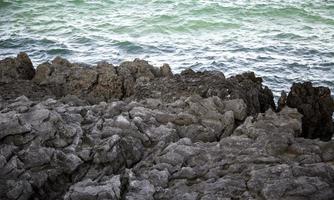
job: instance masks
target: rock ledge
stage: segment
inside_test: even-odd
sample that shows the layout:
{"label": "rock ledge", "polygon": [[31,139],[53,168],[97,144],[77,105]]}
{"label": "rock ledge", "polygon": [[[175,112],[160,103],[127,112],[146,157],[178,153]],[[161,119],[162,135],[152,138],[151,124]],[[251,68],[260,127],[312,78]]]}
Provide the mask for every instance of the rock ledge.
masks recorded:
{"label": "rock ledge", "polygon": [[[6,59],[0,62],[0,71],[4,73],[0,80],[0,199],[30,200],[55,199],[75,200],[120,199],[183,199],[187,200],[238,199],[334,199],[334,141],[311,140],[305,138],[305,121],[309,120],[316,123],[308,126],[307,134],[313,126],[317,132],[329,134],[332,121],[323,121],[317,117],[330,115],[334,110],[322,106],[327,105],[331,106],[333,102],[326,89],[321,88],[315,89],[309,85],[294,85],[289,95],[281,98],[279,112],[273,112],[276,110],[271,91],[262,85],[262,80],[251,73],[247,73],[227,78],[220,72],[196,72],[189,70],[173,75],[168,64],[157,69],[141,59],[115,66],[104,62],[94,67],[73,63],[58,57],[50,63],[45,63],[34,69],[28,57],[22,54],[15,59]],[[315,107],[316,117],[311,119],[306,108]],[[316,139],[320,135],[306,135]],[[319,129],[323,125],[329,129]]]}

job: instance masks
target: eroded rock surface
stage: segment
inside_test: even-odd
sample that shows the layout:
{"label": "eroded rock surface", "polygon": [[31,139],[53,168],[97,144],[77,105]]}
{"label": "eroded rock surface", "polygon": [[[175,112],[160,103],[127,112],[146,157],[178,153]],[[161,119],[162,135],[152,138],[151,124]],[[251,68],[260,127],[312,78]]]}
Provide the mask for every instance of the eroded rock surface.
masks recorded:
{"label": "eroded rock surface", "polygon": [[4,83],[3,82],[7,83],[13,80],[23,79],[25,80],[29,80],[33,78],[35,74],[35,70],[30,59],[26,53],[21,53],[19,54],[18,54],[17,58],[7,58],[3,60],[0,60],[0,83]]}
{"label": "eroded rock surface", "polygon": [[[0,111],[0,199],[7,199],[176,199],[219,199],[224,198],[257,199],[334,199],[334,165],[333,142],[327,142],[297,138],[301,133],[301,115],[294,109],[286,107],[278,114],[270,110],[255,117],[246,117],[246,104],[240,99],[225,101],[216,96],[205,98],[194,95],[163,105],[159,99],[146,99],[139,102],[116,101],[109,103],[102,102],[96,105],[77,105],[65,104],[59,100],[49,99],[39,102],[32,101],[23,96],[8,102],[7,106]],[[241,119],[245,119],[241,125],[237,126]]]}
{"label": "eroded rock surface", "polygon": [[256,77],[254,73],[250,72],[228,78],[226,78],[222,72],[214,71],[195,72],[190,69],[187,69],[180,74],[174,75],[174,78],[164,79],[154,79],[148,82],[143,81],[135,85],[135,91],[133,95],[134,99],[141,99],[149,97],[152,98],[160,98],[167,102],[173,101],[181,96],[188,96],[193,94],[197,94],[203,97],[217,96],[223,99],[236,99],[238,98],[243,99],[247,106],[247,114],[254,114],[265,111],[270,108],[275,109],[272,92],[266,87],[262,86],[262,80],[260,77]]}
{"label": "eroded rock surface", "polygon": [[[158,98],[165,102],[172,102],[184,96],[189,96],[193,94],[197,94],[203,97],[217,96],[223,99],[243,99],[247,106],[247,115],[263,112],[270,108],[275,109],[272,92],[266,87],[262,86],[262,79],[258,77],[253,73],[247,73],[226,79],[223,73],[218,71],[208,72],[195,72],[189,69],[177,75],[173,75],[169,66],[166,64],[159,68],[155,68],[146,61],[137,59],[132,62],[124,62],[118,66],[114,66],[105,62],[101,62],[95,66],[88,66],[84,64],[70,63],[68,60],[57,57],[51,62],[44,63],[36,67],[36,75],[30,60],[26,54],[22,53],[16,58],[9,58],[0,62],[0,69],[3,71],[3,80],[19,80],[21,84],[17,84],[15,81],[11,84],[0,85],[1,95],[8,99],[24,95],[32,99],[40,99],[44,96],[61,98],[67,95],[75,95],[91,103],[96,103],[103,101],[123,100],[128,98],[134,100],[141,100],[147,98]],[[31,81],[22,81],[19,79],[34,79]],[[40,93],[43,91],[44,95]]]}
{"label": "eroded rock surface", "polygon": [[[76,200],[118,199],[187,199],[191,200],[234,199],[334,199],[334,141],[326,142],[302,138],[304,133],[301,114],[295,109],[284,106],[280,107],[280,112],[276,113],[269,108],[274,108],[271,90],[262,86],[262,80],[250,72],[226,79],[221,72],[195,72],[187,69],[179,75],[172,75],[168,64],[156,69],[143,60],[126,62],[117,67],[104,62],[99,64],[94,68],[81,64],[75,64],[57,57],[52,63],[45,63],[39,66],[34,77],[25,78],[21,76],[0,84],[0,176],[0,199],[9,200],[30,200],[55,199]],[[298,95],[298,99],[304,99],[303,95]]]}
{"label": "eroded rock surface", "polygon": [[334,125],[332,117],[334,110],[334,101],[331,95],[329,88],[323,87],[313,87],[311,82],[307,82],[303,83],[295,83],[291,88],[291,90],[287,98],[287,105],[290,107],[297,108],[299,112],[303,114],[303,131],[302,136],[310,139],[319,138],[325,141],[331,140],[334,133]]}

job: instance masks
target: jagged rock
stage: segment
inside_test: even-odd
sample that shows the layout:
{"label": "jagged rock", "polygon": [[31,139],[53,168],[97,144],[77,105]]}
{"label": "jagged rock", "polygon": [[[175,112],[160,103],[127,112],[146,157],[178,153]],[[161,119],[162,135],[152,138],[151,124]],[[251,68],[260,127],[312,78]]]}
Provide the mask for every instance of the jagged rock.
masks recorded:
{"label": "jagged rock", "polygon": [[32,100],[42,100],[50,97],[54,97],[54,95],[48,88],[40,86],[29,80],[16,80],[5,84],[0,84],[0,96],[5,100],[11,100],[23,95],[27,97]]}
{"label": "jagged rock", "polygon": [[120,199],[121,197],[121,184],[120,177],[119,175],[111,177],[109,180],[108,177],[107,177],[102,178],[106,180],[97,182],[98,181],[92,181],[91,179],[87,179],[81,182],[79,182],[74,185],[70,187],[69,191],[65,194],[64,199],[67,200],[89,200],[116,199]]}
{"label": "jagged rock", "polygon": [[23,113],[29,110],[30,107],[32,106],[33,102],[29,100],[26,96],[21,96],[17,98],[16,98],[13,103],[12,103],[7,106],[11,109],[13,109],[21,113]]}
{"label": "jagged rock", "polygon": [[30,168],[44,165],[50,163],[52,157],[55,149],[42,147],[36,146],[32,146],[22,151],[18,152],[18,155],[20,159],[24,164],[26,168]]}
{"label": "jagged rock", "polygon": [[133,173],[130,169],[128,172],[127,170],[128,176],[128,185],[127,189],[128,191],[125,197],[125,199],[134,200],[138,199],[142,199],[153,200],[154,198],[153,196],[155,192],[155,187],[147,180],[138,180],[134,179],[133,181],[134,175]]}
{"label": "jagged rock", "polygon": [[[180,97],[197,94],[203,97],[218,96],[223,99],[234,99],[239,98],[243,99],[247,106],[247,114],[255,114],[259,112],[263,112],[270,107],[275,108],[271,91],[267,88],[262,86],[262,79],[255,77],[254,73],[247,73],[226,79],[223,73],[218,71],[210,72],[195,72],[189,69],[179,75],[173,75],[169,66],[165,63],[160,69],[152,66],[146,61],[137,59],[132,62],[124,62],[120,66],[116,67],[105,62],[100,63],[95,67],[82,64],[71,63],[67,60],[57,56],[51,63],[44,63],[38,66],[35,73],[24,73],[27,77],[22,76],[23,79],[33,79],[33,82],[22,82],[26,88],[21,90],[16,84],[3,86],[6,90],[5,95],[14,94],[9,88],[28,97],[41,97],[46,95],[51,96],[62,97],[68,95],[76,95],[92,103],[96,103],[102,101],[111,101],[115,99],[121,99],[128,98],[138,100],[142,100],[148,98],[159,98],[164,101],[171,102]],[[1,61],[4,69],[11,65],[17,65],[20,70],[24,66],[28,66],[30,61],[26,54],[20,54],[17,59],[9,59]],[[43,90],[45,95],[36,94]],[[18,75],[11,78],[19,79]],[[8,64],[9,60],[12,64]]]}
{"label": "jagged rock", "polygon": [[277,104],[278,104],[277,110],[278,112],[282,110],[287,104],[287,95],[285,91],[283,91],[282,90],[281,95],[279,99]]}
{"label": "jagged rock", "polygon": [[325,165],[319,164],[315,164],[303,166],[290,166],[283,164],[271,167],[267,167],[263,169],[259,169],[251,171],[251,177],[248,183],[248,187],[253,191],[257,191],[259,195],[258,198],[273,199],[303,199],[306,197],[310,199],[328,199],[329,197],[334,195],[333,189],[330,189],[332,180],[326,180],[321,174],[326,173],[333,175],[334,171],[332,168]]}
{"label": "jagged rock", "polygon": [[48,63],[41,64],[37,67],[36,74],[34,78],[34,82],[38,84],[49,88],[55,95],[60,97],[69,94],[76,95],[80,96],[83,92],[87,92],[91,87],[92,85],[96,83],[97,79],[97,72],[88,68],[85,68],[79,65],[71,64],[67,60],[57,57],[52,62],[52,64]]}
{"label": "jagged rock", "polygon": [[183,96],[190,96],[196,94],[204,97],[217,96],[224,100],[241,99],[247,104],[247,113],[248,115],[266,111],[269,107],[275,109],[272,92],[267,88],[262,86],[262,79],[255,77],[254,73],[246,73],[240,76],[226,79],[223,73],[215,71],[211,72],[206,71],[204,72],[195,72],[189,69],[180,74],[166,80],[159,78],[136,85],[134,93],[130,98],[138,100],[148,98],[159,98],[166,102],[172,102]]}
{"label": "jagged rock", "polygon": [[8,199],[16,199],[20,200],[27,199],[29,198],[32,193],[33,195],[33,189],[31,185],[28,181],[20,181],[16,182],[12,181],[7,181],[9,182],[8,185],[10,185],[10,189],[8,190],[7,195]]}
{"label": "jagged rock", "polygon": [[[25,97],[21,97],[6,105],[6,109],[0,112],[3,127],[10,126],[1,140],[0,155],[0,199],[11,199],[20,197],[21,200],[34,198],[39,199],[160,199],[197,199],[242,198],[255,199],[262,198],[273,199],[277,196],[283,199],[307,196],[320,199],[330,199],[334,197],[332,144],[298,137],[301,132],[301,115],[294,109],[286,107],[277,114],[270,109],[265,113],[249,117],[235,129],[245,115],[243,100],[232,100],[224,101],[216,96],[205,98],[195,95],[183,99],[183,104],[180,100],[163,105],[157,100],[150,99],[140,102],[128,102],[120,101],[95,105],[85,105],[65,104],[61,101],[50,99],[40,102],[34,102]],[[175,122],[179,113],[183,113],[183,123]],[[28,107],[23,113],[18,108],[24,105]],[[16,125],[13,116],[21,120]],[[23,125],[30,129],[21,131]],[[189,116],[191,120],[185,120],[185,116]]]}
{"label": "jagged rock", "polygon": [[17,114],[13,111],[5,113],[0,113],[0,139],[2,139],[7,136],[12,135],[16,135],[23,134],[27,133],[31,131],[31,126],[30,126],[26,124],[21,124],[20,119],[19,119]]}
{"label": "jagged rock", "polygon": [[91,96],[96,97],[100,97],[98,96],[104,97],[103,100],[115,99],[119,99],[123,98],[124,94],[124,90],[123,85],[122,78],[118,76],[116,69],[113,65],[106,63],[100,63],[97,65],[98,79],[94,88],[92,88],[91,95]]}
{"label": "jagged rock", "polygon": [[142,78],[150,80],[160,75],[159,72],[160,72],[158,68],[155,68],[146,61],[144,60],[136,59],[132,62],[129,62],[127,61],[120,64],[119,69],[121,72],[124,68],[125,69],[129,70],[130,74],[127,74],[127,76],[131,75],[135,80],[144,77]]}
{"label": "jagged rock", "polygon": [[167,64],[163,64],[162,68],[161,66],[160,68],[160,72],[161,76],[165,77],[169,77],[169,78],[173,76],[173,74],[169,65]]}
{"label": "jagged rock", "polygon": [[35,73],[35,70],[33,66],[31,61],[26,53],[19,53],[17,57],[18,58],[7,58],[3,60],[0,60],[0,82],[8,82],[19,79],[30,80],[34,77]]}
{"label": "jagged rock", "polygon": [[66,96],[60,99],[60,100],[62,103],[74,106],[82,106],[87,105],[87,103],[81,99],[80,100],[77,96],[73,95],[66,95]]}
{"label": "jagged rock", "polygon": [[334,150],[333,145],[334,147],[334,141],[330,141],[330,142],[323,144],[323,146],[321,146],[321,154],[322,154],[321,156],[323,160],[323,161],[328,162],[332,160],[334,160]]}
{"label": "jagged rock", "polygon": [[236,99],[232,100],[224,101],[224,110],[230,111],[234,111],[233,112],[236,119],[241,121],[245,119],[247,115],[247,107],[243,100],[241,99]]}
{"label": "jagged rock", "polygon": [[43,88],[35,84],[30,80],[34,78],[35,70],[27,54],[25,53],[21,53],[15,58],[7,58],[3,60],[0,60],[0,95],[4,100],[14,99],[18,97],[23,95],[28,97],[32,99],[38,99],[40,100],[47,96],[52,96],[51,92],[47,88]]}
{"label": "jagged rock", "polygon": [[[146,199],[329,199],[334,199],[334,170],[333,141],[327,142],[302,138],[302,115],[295,109],[286,106],[276,113],[272,104],[272,93],[261,85],[262,80],[251,72],[226,79],[221,72],[196,72],[188,70],[179,75],[172,75],[167,66],[158,69],[141,60],[123,63],[121,68],[105,63],[99,63],[95,69],[85,65],[72,63],[59,57],[52,62],[40,65],[33,82],[29,80],[19,80],[12,82],[14,88],[8,84],[0,85],[0,89],[8,88],[0,92],[0,199],[40,200],[45,199]],[[42,98],[40,94],[50,94],[59,98]]]}
{"label": "jagged rock", "polygon": [[292,86],[287,98],[287,105],[293,108],[297,108],[300,113],[303,114],[303,131],[302,136],[306,138],[310,138],[312,139],[319,138],[322,140],[327,141],[331,139],[333,135],[334,131],[334,125],[332,117],[334,110],[334,101],[331,95],[329,88],[323,87],[313,87],[311,82],[306,82],[304,83],[294,83]]}
{"label": "jagged rock", "polygon": [[69,94],[78,96],[88,100],[94,103],[101,101],[106,101],[114,99],[122,99],[123,97],[132,95],[133,93],[136,81],[146,80],[150,80],[161,75],[165,76],[169,76],[170,68],[167,66],[162,67],[161,72],[156,68],[146,62],[146,61],[137,59],[132,62],[124,62],[119,67],[115,67],[111,64],[104,62],[99,63],[95,68],[88,66],[84,66],[80,64],[73,64],[66,60],[59,57],[57,57],[50,63],[45,63],[38,66],[34,80],[35,83],[49,88],[55,95],[60,97]]}
{"label": "jagged rock", "polygon": [[273,94],[269,88],[265,86],[264,88],[262,85],[262,78],[255,76],[254,72],[244,73],[230,78],[231,84],[235,84],[233,88],[230,95],[235,98],[242,98],[245,102],[247,106],[247,113],[257,113],[261,112],[262,113],[266,111],[270,108],[275,110],[275,104],[273,100]]}

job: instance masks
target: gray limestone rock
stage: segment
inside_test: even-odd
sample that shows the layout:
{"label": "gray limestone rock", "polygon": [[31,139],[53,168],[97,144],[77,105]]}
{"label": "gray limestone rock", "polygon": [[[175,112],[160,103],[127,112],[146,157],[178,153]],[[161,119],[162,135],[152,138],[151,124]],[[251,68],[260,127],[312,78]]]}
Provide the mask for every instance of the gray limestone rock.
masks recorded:
{"label": "gray limestone rock", "polygon": [[[280,108],[280,112],[273,112],[271,90],[262,87],[261,79],[250,73],[227,78],[220,72],[195,72],[189,69],[178,75],[173,75],[168,65],[156,69],[147,62],[137,59],[132,62],[126,62],[117,67],[107,63],[100,63],[94,68],[81,64],[72,63],[57,56],[52,62],[39,65],[33,81],[19,79],[9,84],[0,84],[1,94],[0,105],[0,199],[38,200],[47,199],[85,200],[120,199],[187,199],[191,200],[234,199],[334,199],[334,145],[332,140],[327,142],[299,137],[303,134],[303,116],[295,109],[285,106]],[[0,66],[9,65],[19,68],[9,72],[7,77],[29,79],[33,77],[21,77],[22,73],[29,64],[22,54],[19,58],[0,62]],[[299,101],[303,94],[293,97]],[[42,94],[53,94],[43,99]]]}

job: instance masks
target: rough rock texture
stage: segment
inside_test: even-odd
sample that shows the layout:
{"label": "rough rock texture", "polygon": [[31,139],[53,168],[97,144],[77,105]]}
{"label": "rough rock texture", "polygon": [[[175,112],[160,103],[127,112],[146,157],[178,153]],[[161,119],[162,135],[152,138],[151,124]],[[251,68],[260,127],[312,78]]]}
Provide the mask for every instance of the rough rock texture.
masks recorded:
{"label": "rough rock texture", "polygon": [[120,67],[116,67],[111,64],[104,62],[99,63],[96,67],[87,66],[82,64],[71,63],[64,59],[57,57],[50,63],[45,63],[37,67],[36,75],[33,80],[36,84],[50,89],[56,97],[65,96],[69,94],[78,96],[87,100],[93,103],[96,103],[102,101],[111,101],[117,99],[122,99],[130,96],[133,94],[135,85],[137,80],[143,80],[145,79],[150,80],[155,78],[164,76],[168,77],[172,75],[169,67],[165,65],[160,69],[154,67],[150,65],[145,61],[136,59],[132,62],[123,62]]}
{"label": "rough rock texture", "polygon": [[12,80],[7,83],[0,83],[0,96],[5,100],[15,99],[21,95],[28,97],[33,100],[41,100],[48,97],[54,97],[54,95],[50,90],[49,88],[43,87],[36,84],[29,80],[15,80],[17,81]]}
{"label": "rough rock texture", "polygon": [[[254,73],[247,73],[226,79],[223,73],[217,71],[209,72],[195,72],[190,69],[186,70],[178,75],[173,75],[169,66],[165,64],[160,68],[155,68],[146,61],[137,59],[132,62],[125,62],[118,66],[114,66],[105,62],[100,63],[96,66],[88,66],[84,64],[71,63],[67,60],[59,57],[55,58],[51,63],[44,63],[38,66],[36,70],[36,75],[30,60],[26,54],[20,53],[16,59],[12,58],[3,59],[0,63],[0,68],[3,75],[2,82],[7,82],[12,80],[29,79],[33,79],[33,81],[21,81],[18,85],[15,81],[11,84],[0,84],[1,93],[5,99],[9,99],[23,95],[35,100],[44,96],[61,98],[67,95],[75,95],[91,103],[97,103],[101,101],[105,101],[122,100],[128,98],[134,100],[141,100],[147,98],[159,98],[165,102],[171,102],[183,96],[189,96],[193,94],[197,94],[203,97],[217,96],[223,99],[243,99],[247,106],[247,114],[250,115],[265,111],[269,108],[275,109],[272,92],[267,87],[263,87],[261,78],[256,77]],[[40,95],[42,90],[45,95]]]}
{"label": "rough rock texture", "polygon": [[21,53],[15,58],[7,58],[0,61],[0,94],[1,98],[6,100],[8,99],[12,99],[16,98],[21,95],[25,95],[34,100],[39,100],[46,96],[53,96],[53,95],[48,88],[44,88],[37,85],[30,80],[33,79],[35,74],[35,70],[30,59],[26,53]]}
{"label": "rough rock texture", "polygon": [[150,81],[146,81],[140,82],[135,85],[135,91],[133,97],[136,99],[141,99],[149,97],[152,98],[160,98],[167,102],[173,101],[181,96],[188,96],[193,94],[197,94],[203,97],[217,96],[223,99],[234,99],[238,98],[243,99],[247,106],[247,114],[254,114],[265,111],[270,108],[275,109],[272,92],[267,87],[263,87],[261,77],[256,77],[253,72],[246,73],[232,77],[226,79],[222,72],[214,71],[195,72],[190,69],[187,69],[180,74],[174,75],[174,78],[164,79],[154,79]]}
{"label": "rough rock texture", "polygon": [[278,99],[277,106],[277,112],[281,111],[286,105],[287,103],[287,95],[285,91],[282,91],[281,94],[280,98]]}
{"label": "rough rock texture", "polygon": [[17,58],[7,58],[3,60],[0,60],[0,83],[6,82],[5,83],[9,82],[13,80],[22,79],[29,80],[33,78],[35,73],[35,70],[33,66],[31,61],[26,53],[22,53],[18,54]]}
{"label": "rough rock texture", "polygon": [[[333,141],[327,142],[297,138],[301,133],[301,116],[296,109],[285,108],[277,114],[270,110],[255,117],[246,117],[246,104],[240,99],[225,101],[216,96],[205,98],[195,95],[166,104],[157,99],[146,99],[139,102],[116,101],[111,103],[102,102],[96,105],[86,105],[80,106],[51,99],[39,102],[34,102],[23,96],[11,101],[0,112],[0,199],[81,199],[223,199],[334,199],[334,166]],[[246,119],[240,126],[235,125],[242,119]]]}
{"label": "rough rock texture", "polygon": [[[142,59],[123,63],[118,67],[104,62],[99,64],[94,68],[80,64],[74,64],[58,57],[51,63],[45,63],[39,66],[32,81],[21,77],[0,84],[0,199],[9,200],[51,200],[144,199],[182,199],[186,200],[237,199],[334,199],[334,140],[326,142],[302,138],[302,115],[296,110],[283,105],[277,114],[269,108],[274,108],[271,90],[262,86],[262,80],[251,73],[225,78],[221,72],[195,72],[187,69],[179,75],[172,75],[169,65],[164,65],[160,68],[155,68]],[[303,100],[304,96],[297,96]]]}
{"label": "rough rock texture", "polygon": [[313,87],[311,82],[306,82],[304,83],[296,83],[292,86],[287,98],[287,105],[293,108],[297,108],[299,112],[303,114],[303,131],[302,136],[306,138],[312,138],[310,139],[319,138],[325,141],[331,140],[334,132],[334,125],[332,117],[334,110],[334,101],[331,95],[329,88],[323,87]]}

